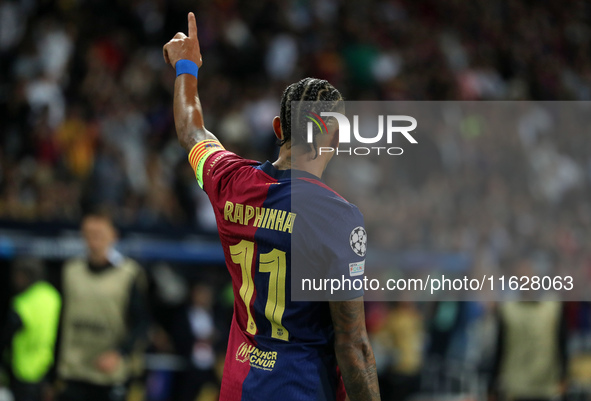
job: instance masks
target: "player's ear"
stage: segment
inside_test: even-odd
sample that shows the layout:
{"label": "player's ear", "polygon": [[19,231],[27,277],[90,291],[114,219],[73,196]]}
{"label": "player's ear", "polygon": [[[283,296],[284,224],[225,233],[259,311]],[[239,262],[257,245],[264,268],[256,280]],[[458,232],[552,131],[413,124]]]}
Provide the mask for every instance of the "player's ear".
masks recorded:
{"label": "player's ear", "polygon": [[283,140],[283,134],[282,132],[280,118],[277,116],[275,116],[272,122],[273,128],[273,130],[276,136],[279,140]]}

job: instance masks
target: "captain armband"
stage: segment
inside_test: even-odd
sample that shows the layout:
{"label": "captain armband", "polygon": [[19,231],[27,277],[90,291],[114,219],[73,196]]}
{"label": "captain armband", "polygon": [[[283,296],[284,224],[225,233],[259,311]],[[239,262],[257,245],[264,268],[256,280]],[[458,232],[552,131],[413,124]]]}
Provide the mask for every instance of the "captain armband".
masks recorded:
{"label": "captain armband", "polygon": [[215,140],[208,140],[199,141],[191,150],[188,158],[191,165],[195,173],[197,181],[200,187],[203,188],[203,169],[205,162],[209,156],[213,153],[218,151],[225,150],[219,141]]}

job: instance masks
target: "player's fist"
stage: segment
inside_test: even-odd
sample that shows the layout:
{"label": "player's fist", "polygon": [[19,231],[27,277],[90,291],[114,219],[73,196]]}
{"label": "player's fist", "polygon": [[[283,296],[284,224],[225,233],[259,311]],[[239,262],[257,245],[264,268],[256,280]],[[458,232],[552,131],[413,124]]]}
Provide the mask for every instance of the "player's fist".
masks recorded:
{"label": "player's fist", "polygon": [[175,35],[163,48],[164,61],[169,64],[174,68],[178,60],[185,59],[190,60],[197,64],[198,68],[202,66],[202,61],[197,34],[196,20],[194,15],[191,11],[188,15],[188,36],[180,32]]}

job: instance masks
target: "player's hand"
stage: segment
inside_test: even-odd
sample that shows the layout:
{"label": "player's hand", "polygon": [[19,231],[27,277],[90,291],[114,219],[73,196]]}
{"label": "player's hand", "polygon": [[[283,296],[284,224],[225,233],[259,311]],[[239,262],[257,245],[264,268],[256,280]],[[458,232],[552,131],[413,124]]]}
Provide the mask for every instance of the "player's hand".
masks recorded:
{"label": "player's hand", "polygon": [[96,362],[96,366],[101,372],[109,374],[114,372],[118,368],[121,363],[122,359],[121,355],[116,351],[107,351],[102,354],[97,358]]}
{"label": "player's hand", "polygon": [[181,32],[177,33],[163,48],[163,54],[165,62],[174,68],[178,60],[185,59],[193,61],[200,68],[202,64],[202,59],[197,34],[196,20],[194,15],[191,11],[188,15],[188,36]]}

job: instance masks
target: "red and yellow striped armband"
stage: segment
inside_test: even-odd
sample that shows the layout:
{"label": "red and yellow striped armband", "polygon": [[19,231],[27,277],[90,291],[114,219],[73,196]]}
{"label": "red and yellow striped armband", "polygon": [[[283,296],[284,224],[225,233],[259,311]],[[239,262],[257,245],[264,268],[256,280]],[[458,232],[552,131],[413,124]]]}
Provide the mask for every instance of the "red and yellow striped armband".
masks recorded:
{"label": "red and yellow striped armband", "polygon": [[202,178],[204,164],[209,155],[213,153],[221,150],[225,150],[219,141],[215,140],[204,140],[197,143],[191,150],[189,154],[189,161],[192,167],[195,172],[196,178],[200,187],[203,188],[203,176]]}

